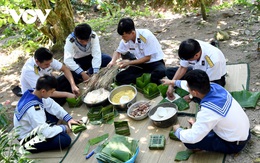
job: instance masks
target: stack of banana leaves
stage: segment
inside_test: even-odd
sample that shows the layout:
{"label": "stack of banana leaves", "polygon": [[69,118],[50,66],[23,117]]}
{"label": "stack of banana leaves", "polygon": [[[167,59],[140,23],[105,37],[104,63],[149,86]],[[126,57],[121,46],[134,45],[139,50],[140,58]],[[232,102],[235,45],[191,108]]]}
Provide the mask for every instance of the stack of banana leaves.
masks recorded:
{"label": "stack of banana leaves", "polygon": [[122,163],[127,161],[132,160],[131,162],[135,162],[134,161],[137,156],[138,152],[138,140],[136,140],[132,138],[120,135],[114,135],[108,143],[104,144],[103,143],[103,148],[100,148],[100,151],[97,152],[96,157],[99,162],[102,162],[107,163],[105,162],[114,163]]}
{"label": "stack of banana leaves", "polygon": [[73,124],[71,127],[72,132],[75,134],[76,134],[83,131],[87,129],[85,124]]}
{"label": "stack of banana leaves", "polygon": [[113,105],[109,104],[111,105],[104,106],[106,107],[100,106],[90,108],[89,112],[87,114],[89,120],[91,124],[96,125],[98,125],[102,123],[107,123],[111,124],[113,122],[114,118],[114,117],[118,116],[118,112],[113,108]]}
{"label": "stack of banana leaves", "polygon": [[86,94],[91,91],[94,90],[101,88],[103,88],[109,90],[111,85],[114,81],[114,79],[116,75],[118,72],[119,67],[115,65],[116,66],[110,67],[112,68],[105,67],[101,69],[98,73],[91,76],[89,80],[86,84],[86,89],[83,94]]}

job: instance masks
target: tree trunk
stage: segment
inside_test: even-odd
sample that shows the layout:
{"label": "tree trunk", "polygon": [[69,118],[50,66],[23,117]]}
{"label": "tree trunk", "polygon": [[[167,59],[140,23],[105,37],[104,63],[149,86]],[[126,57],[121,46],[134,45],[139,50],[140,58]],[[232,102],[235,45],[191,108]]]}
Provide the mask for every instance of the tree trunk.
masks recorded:
{"label": "tree trunk", "polygon": [[35,0],[37,8],[42,9],[40,10],[45,11],[45,9],[52,9],[52,10],[48,16],[45,24],[38,27],[39,30],[43,32],[43,34],[47,36],[53,43],[54,45],[50,49],[54,52],[63,53],[63,49],[65,42],[66,37],[73,31],[75,26],[73,17],[73,13],[71,5],[70,0],[56,0],[55,3],[54,8],[52,8],[49,0]]}
{"label": "tree trunk", "polygon": [[204,0],[200,0],[201,8],[201,12],[203,20],[207,20],[206,12]]}

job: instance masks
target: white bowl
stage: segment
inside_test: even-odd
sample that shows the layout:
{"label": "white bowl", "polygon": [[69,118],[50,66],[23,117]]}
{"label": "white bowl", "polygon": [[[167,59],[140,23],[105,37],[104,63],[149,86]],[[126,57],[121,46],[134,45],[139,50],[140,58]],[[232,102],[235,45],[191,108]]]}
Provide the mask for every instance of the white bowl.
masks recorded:
{"label": "white bowl", "polygon": [[149,105],[146,112],[139,116],[139,115],[134,116],[130,114],[132,113],[131,112],[137,108],[138,106],[139,105],[149,103],[149,101],[140,101],[133,103],[129,108],[128,106],[127,114],[129,117],[135,120],[141,120],[145,119],[148,115],[148,113],[150,109],[150,105],[148,104]]}

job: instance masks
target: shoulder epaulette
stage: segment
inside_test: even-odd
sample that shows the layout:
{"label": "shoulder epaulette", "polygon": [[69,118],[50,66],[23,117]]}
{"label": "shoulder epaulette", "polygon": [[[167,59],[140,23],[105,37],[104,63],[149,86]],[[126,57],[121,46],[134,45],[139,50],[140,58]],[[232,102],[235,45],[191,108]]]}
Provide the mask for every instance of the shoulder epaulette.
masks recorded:
{"label": "shoulder epaulette", "polygon": [[40,106],[38,105],[34,105],[34,107],[36,111],[40,110]]}
{"label": "shoulder epaulette", "polygon": [[146,43],[146,38],[142,35],[140,34],[139,36],[141,40],[145,43]]}
{"label": "shoulder epaulette", "polygon": [[71,37],[69,41],[72,43],[76,40],[75,39],[74,37]]}
{"label": "shoulder epaulette", "polygon": [[34,66],[34,70],[35,74],[39,75],[39,67],[35,65]]}
{"label": "shoulder epaulette", "polygon": [[215,65],[214,64],[208,55],[206,55],[205,58],[207,62],[211,68]]}
{"label": "shoulder epaulette", "polygon": [[95,34],[91,34],[91,38],[95,38],[97,36]]}

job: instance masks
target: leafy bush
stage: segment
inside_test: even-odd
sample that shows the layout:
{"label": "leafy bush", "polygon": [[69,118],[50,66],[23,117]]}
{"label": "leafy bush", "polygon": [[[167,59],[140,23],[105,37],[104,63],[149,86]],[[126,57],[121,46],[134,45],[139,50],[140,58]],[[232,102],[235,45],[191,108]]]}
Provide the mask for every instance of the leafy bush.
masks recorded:
{"label": "leafy bush", "polygon": [[13,162],[24,163],[29,163],[34,162],[26,157],[26,153],[22,154],[19,153],[17,149],[18,149],[20,145],[16,143],[15,142],[18,136],[14,130],[10,130],[12,131],[8,133],[5,129],[0,129],[0,163],[9,163]]}

